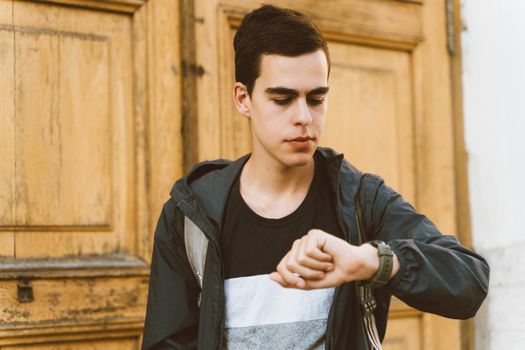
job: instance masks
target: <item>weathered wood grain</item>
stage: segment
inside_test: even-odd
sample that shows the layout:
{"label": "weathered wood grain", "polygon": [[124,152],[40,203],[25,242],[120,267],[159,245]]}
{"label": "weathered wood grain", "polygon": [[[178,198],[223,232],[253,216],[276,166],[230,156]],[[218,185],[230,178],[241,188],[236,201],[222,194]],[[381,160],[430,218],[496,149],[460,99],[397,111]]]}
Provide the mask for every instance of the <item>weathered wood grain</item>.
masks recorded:
{"label": "weathered wood grain", "polygon": [[[175,179],[182,174],[181,100],[179,25],[179,2],[170,0],[142,1],[74,1],[16,2],[0,0],[0,70],[2,74],[0,94],[2,116],[0,134],[6,145],[1,148],[0,255],[0,347],[12,349],[38,348],[47,349],[134,349],[139,346],[147,293],[149,267],[146,262],[151,256],[152,235],[159,212]],[[17,283],[27,281],[33,288],[34,302],[18,303]]]}
{"label": "weathered wood grain", "polygon": [[[0,149],[0,226],[6,226],[15,224],[15,170],[16,166],[15,161],[15,109],[14,98],[15,92],[14,88],[15,84],[14,63],[15,59],[14,50],[14,33],[7,30],[0,29],[0,132],[2,139]],[[14,256],[14,232],[11,230],[0,231],[0,256],[9,257]],[[12,1],[0,1],[0,25],[4,25],[8,27],[12,25]]]}

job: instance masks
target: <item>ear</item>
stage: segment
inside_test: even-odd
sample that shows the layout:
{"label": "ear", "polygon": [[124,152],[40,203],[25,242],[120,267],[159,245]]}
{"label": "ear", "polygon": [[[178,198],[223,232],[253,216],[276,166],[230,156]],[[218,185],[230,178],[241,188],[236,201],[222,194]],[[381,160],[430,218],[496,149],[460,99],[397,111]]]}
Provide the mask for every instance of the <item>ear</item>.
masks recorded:
{"label": "ear", "polygon": [[250,118],[250,111],[249,107],[251,106],[251,100],[246,86],[240,82],[236,82],[233,87],[233,94],[234,100],[236,107],[241,114],[246,117]]}

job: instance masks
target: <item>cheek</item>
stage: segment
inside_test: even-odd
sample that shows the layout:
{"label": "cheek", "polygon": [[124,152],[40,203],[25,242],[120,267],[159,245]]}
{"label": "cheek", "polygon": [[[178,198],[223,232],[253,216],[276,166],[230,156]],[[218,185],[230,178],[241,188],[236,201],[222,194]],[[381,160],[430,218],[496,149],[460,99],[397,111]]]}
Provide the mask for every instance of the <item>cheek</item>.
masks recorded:
{"label": "cheek", "polygon": [[326,111],[327,111],[326,107],[323,108],[315,112],[313,120],[315,124],[315,125],[319,131],[322,131],[324,127],[326,120]]}
{"label": "cheek", "polygon": [[257,119],[256,121],[258,130],[265,133],[269,133],[274,135],[278,135],[285,127],[287,118],[287,114],[286,110],[281,107],[276,105],[272,102],[268,102],[262,106],[258,106],[257,113]]}
{"label": "cheek", "polygon": [[278,138],[281,131],[284,130],[284,124],[280,121],[284,120],[283,116],[278,112],[274,106],[270,105],[266,105],[257,107],[264,107],[262,108],[258,108],[253,111],[256,112],[252,114],[251,123],[255,133],[264,143],[271,143]]}

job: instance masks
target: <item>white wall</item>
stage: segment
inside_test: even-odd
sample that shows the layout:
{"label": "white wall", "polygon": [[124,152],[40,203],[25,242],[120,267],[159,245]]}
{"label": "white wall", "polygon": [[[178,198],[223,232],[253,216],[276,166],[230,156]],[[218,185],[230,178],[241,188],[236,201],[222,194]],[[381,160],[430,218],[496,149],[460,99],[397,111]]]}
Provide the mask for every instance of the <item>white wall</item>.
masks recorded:
{"label": "white wall", "polygon": [[525,349],[525,0],[462,0],[462,16],[466,29],[462,34],[463,56],[463,76],[465,139],[468,156],[470,199],[474,248],[488,259],[491,266],[491,276],[489,296],[476,317],[476,350]]}

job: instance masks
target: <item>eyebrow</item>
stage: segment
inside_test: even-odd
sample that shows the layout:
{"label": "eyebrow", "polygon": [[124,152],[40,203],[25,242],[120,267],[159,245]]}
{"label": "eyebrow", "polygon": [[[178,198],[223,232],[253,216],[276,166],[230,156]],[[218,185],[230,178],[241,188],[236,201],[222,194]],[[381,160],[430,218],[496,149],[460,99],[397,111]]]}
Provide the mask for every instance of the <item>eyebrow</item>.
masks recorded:
{"label": "eyebrow", "polygon": [[[270,87],[265,89],[265,92],[269,94],[288,95],[292,97],[297,97],[299,94],[297,90],[292,89],[284,87]],[[324,87],[319,87],[315,88],[307,93],[307,95],[317,95],[324,94],[328,93],[330,87],[326,86],[322,86]]]}

